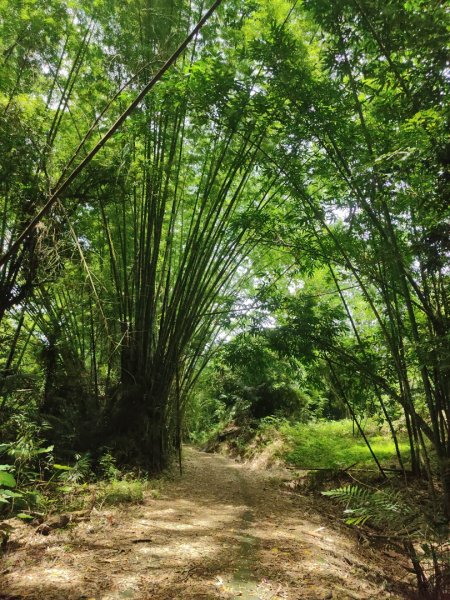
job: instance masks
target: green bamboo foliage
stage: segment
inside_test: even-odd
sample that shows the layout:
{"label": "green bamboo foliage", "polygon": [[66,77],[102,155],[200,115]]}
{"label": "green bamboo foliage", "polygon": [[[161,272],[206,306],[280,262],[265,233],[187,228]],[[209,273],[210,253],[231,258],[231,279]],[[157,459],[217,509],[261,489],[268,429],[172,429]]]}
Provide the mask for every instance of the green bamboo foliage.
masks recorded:
{"label": "green bamboo foliage", "polygon": [[[40,83],[41,98],[28,117],[41,119],[32,156],[24,155],[24,164],[31,166],[32,185],[24,186],[24,173],[13,173],[5,185],[1,251],[8,259],[2,267],[2,314],[16,322],[14,308],[33,295],[27,309],[43,347],[45,379],[42,412],[49,417],[63,390],[57,379],[58,371],[70,373],[81,382],[79,396],[95,396],[97,407],[90,406],[92,422],[102,421],[114,440],[121,432],[127,440],[145,439],[145,462],[158,471],[166,464],[171,444],[178,435],[186,396],[218,330],[218,323],[205,318],[233,293],[236,268],[253,246],[239,217],[247,209],[258,212],[271,196],[272,182],[256,168],[268,121],[252,111],[260,96],[251,65],[240,66],[235,35],[223,39],[224,51],[217,52],[214,37],[198,36],[175,70],[146,101],[102,157],[93,162],[59,204],[53,204],[47,221],[37,227],[16,253],[9,254],[14,240],[72,169],[77,169],[135,92],[143,87],[201,16],[204,7],[176,1],[170,3],[154,1],[144,9],[139,5],[124,8],[113,2],[97,3],[94,11],[83,5],[76,14],[57,3],[50,5],[49,35],[53,43],[51,56],[43,50],[31,67],[22,58],[23,38],[6,49],[6,61],[18,60],[4,86],[5,124],[12,130],[18,125],[14,111],[25,112],[20,91],[33,93],[29,73]],[[42,29],[40,11],[25,13],[24,32],[31,26]],[[11,349],[15,348],[24,320],[19,315]],[[90,85],[94,80],[100,92],[91,97]],[[10,368],[14,356],[7,356],[5,374]],[[235,19],[240,22],[243,14],[236,10]],[[11,182],[21,186],[19,195]],[[12,9],[11,21],[19,17]]]}
{"label": "green bamboo foliage", "polygon": [[175,100],[166,90],[147,103],[140,132],[131,137],[132,154],[129,174],[133,191],[119,203],[101,206],[101,218],[109,251],[111,274],[115,289],[121,340],[120,389],[117,422],[130,425],[128,433],[142,444],[151,467],[158,470],[165,465],[174,427],[179,427],[180,395],[184,397],[206,343],[210,340],[215,324],[205,322],[205,318],[234,284],[232,276],[251,244],[245,235],[245,229],[233,226],[233,219],[246,207],[263,205],[271,186],[263,179],[257,183],[254,175],[259,150],[253,140],[261,140],[265,130],[255,124],[247,125],[244,110],[239,120],[231,125],[226,119],[213,130],[209,124],[202,130],[191,122],[190,91],[187,86]]}

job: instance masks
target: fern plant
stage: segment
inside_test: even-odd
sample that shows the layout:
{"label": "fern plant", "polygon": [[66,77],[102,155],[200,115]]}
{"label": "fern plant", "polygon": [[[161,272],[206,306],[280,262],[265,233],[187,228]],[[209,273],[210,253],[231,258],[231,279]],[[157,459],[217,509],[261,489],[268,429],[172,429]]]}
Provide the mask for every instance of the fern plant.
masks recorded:
{"label": "fern plant", "polygon": [[388,526],[390,530],[394,529],[396,534],[409,531],[409,527],[416,517],[416,511],[406,502],[400,491],[384,490],[373,490],[355,485],[349,485],[321,493],[348,504],[344,512],[346,516],[345,523],[359,526],[369,521],[378,526]]}
{"label": "fern plant", "polygon": [[347,506],[344,511],[346,524],[360,527],[367,523],[383,529],[389,538],[394,538],[401,543],[405,552],[412,564],[412,570],[416,577],[421,597],[438,600],[446,598],[445,585],[450,579],[450,550],[448,542],[448,522],[432,502],[420,503],[407,492],[393,489],[373,489],[356,485],[348,485],[343,487],[323,492],[323,495],[336,499]]}

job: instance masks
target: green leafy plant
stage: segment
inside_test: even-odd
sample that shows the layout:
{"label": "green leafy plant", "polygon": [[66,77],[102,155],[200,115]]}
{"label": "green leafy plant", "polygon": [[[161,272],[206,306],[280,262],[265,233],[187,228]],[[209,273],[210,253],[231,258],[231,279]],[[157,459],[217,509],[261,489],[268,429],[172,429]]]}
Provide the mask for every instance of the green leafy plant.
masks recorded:
{"label": "green leafy plant", "polygon": [[322,492],[323,495],[332,497],[347,503],[347,508],[343,511],[346,516],[345,522],[350,525],[362,525],[369,521],[377,525],[388,524],[397,531],[408,531],[408,524],[415,515],[415,511],[402,498],[400,492],[387,491],[383,490],[373,490],[355,485],[349,485],[344,487]]}
{"label": "green leafy plant", "polygon": [[112,480],[119,479],[121,475],[121,471],[117,468],[116,464],[116,460],[111,453],[107,451],[100,457],[99,462],[101,473],[105,479]]}
{"label": "green leafy plant", "polygon": [[15,478],[11,472],[12,468],[10,465],[0,465],[0,504],[9,505],[12,499],[22,497],[21,493],[14,490],[10,488],[15,488],[17,483]]}
{"label": "green leafy plant", "polygon": [[59,479],[64,482],[69,484],[78,483],[85,481],[92,475],[91,466],[91,456],[87,453],[82,455],[78,454],[75,454],[75,462],[73,466],[69,466],[57,464],[53,465],[54,468],[60,471]]}
{"label": "green leafy plant", "polygon": [[43,479],[43,472],[49,467],[53,460],[53,445],[47,446],[41,436],[43,427],[38,425],[32,421],[27,419],[26,415],[18,415],[15,419],[16,439],[11,442],[0,444],[0,455],[4,455],[10,458],[13,463],[14,471],[18,488],[33,482],[39,481]]}
{"label": "green leafy plant", "polygon": [[450,559],[448,545],[448,524],[432,502],[426,503],[421,502],[407,490],[377,489],[352,485],[347,486],[322,492],[323,495],[336,499],[345,505],[345,524],[361,527],[367,523],[382,530],[386,538],[401,544],[412,565],[412,569],[416,576],[419,590],[423,598],[443,599],[443,587],[450,574]]}

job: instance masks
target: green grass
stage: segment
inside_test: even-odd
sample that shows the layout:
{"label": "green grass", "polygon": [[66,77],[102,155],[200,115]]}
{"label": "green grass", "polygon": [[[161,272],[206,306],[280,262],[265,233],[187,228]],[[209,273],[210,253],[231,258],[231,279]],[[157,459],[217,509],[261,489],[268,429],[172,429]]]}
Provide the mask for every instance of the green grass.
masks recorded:
{"label": "green grass", "polygon": [[144,497],[144,491],[146,487],[146,483],[137,479],[132,481],[120,480],[114,480],[106,484],[99,494],[102,505],[114,505],[127,503],[138,504],[142,502]]}
{"label": "green grass", "polygon": [[[354,437],[352,430],[352,424],[350,420],[340,421],[291,424],[285,423],[281,424],[281,432],[286,442],[286,449],[283,456],[287,463],[299,468],[344,468],[356,464],[361,467],[373,466],[374,461],[362,437],[356,432]],[[382,465],[386,467],[390,466],[397,467],[398,465],[395,451],[395,446],[389,434],[382,435],[372,423],[365,426],[365,431],[374,452]],[[408,458],[408,444],[400,439],[399,444],[404,461]]]}

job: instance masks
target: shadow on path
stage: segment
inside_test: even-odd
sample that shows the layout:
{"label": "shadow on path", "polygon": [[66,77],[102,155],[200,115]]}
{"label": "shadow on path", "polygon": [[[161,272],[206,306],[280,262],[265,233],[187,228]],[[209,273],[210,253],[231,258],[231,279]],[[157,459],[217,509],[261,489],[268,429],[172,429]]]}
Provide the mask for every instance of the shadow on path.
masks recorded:
{"label": "shadow on path", "polygon": [[188,447],[185,460],[185,474],[166,484],[160,498],[146,498],[145,504],[92,512],[90,523],[81,523],[72,529],[54,531],[48,538],[28,533],[16,542],[21,545],[5,556],[1,566],[0,600],[9,596],[32,600],[119,600],[126,597],[135,600],[178,600],[202,599],[281,600],[334,598],[338,600],[403,598],[408,597],[394,592],[395,585],[381,565],[378,557],[359,547],[357,541],[339,526],[332,526],[321,517],[311,500],[280,490],[279,481],[269,472],[253,471],[222,456],[203,454]]}

